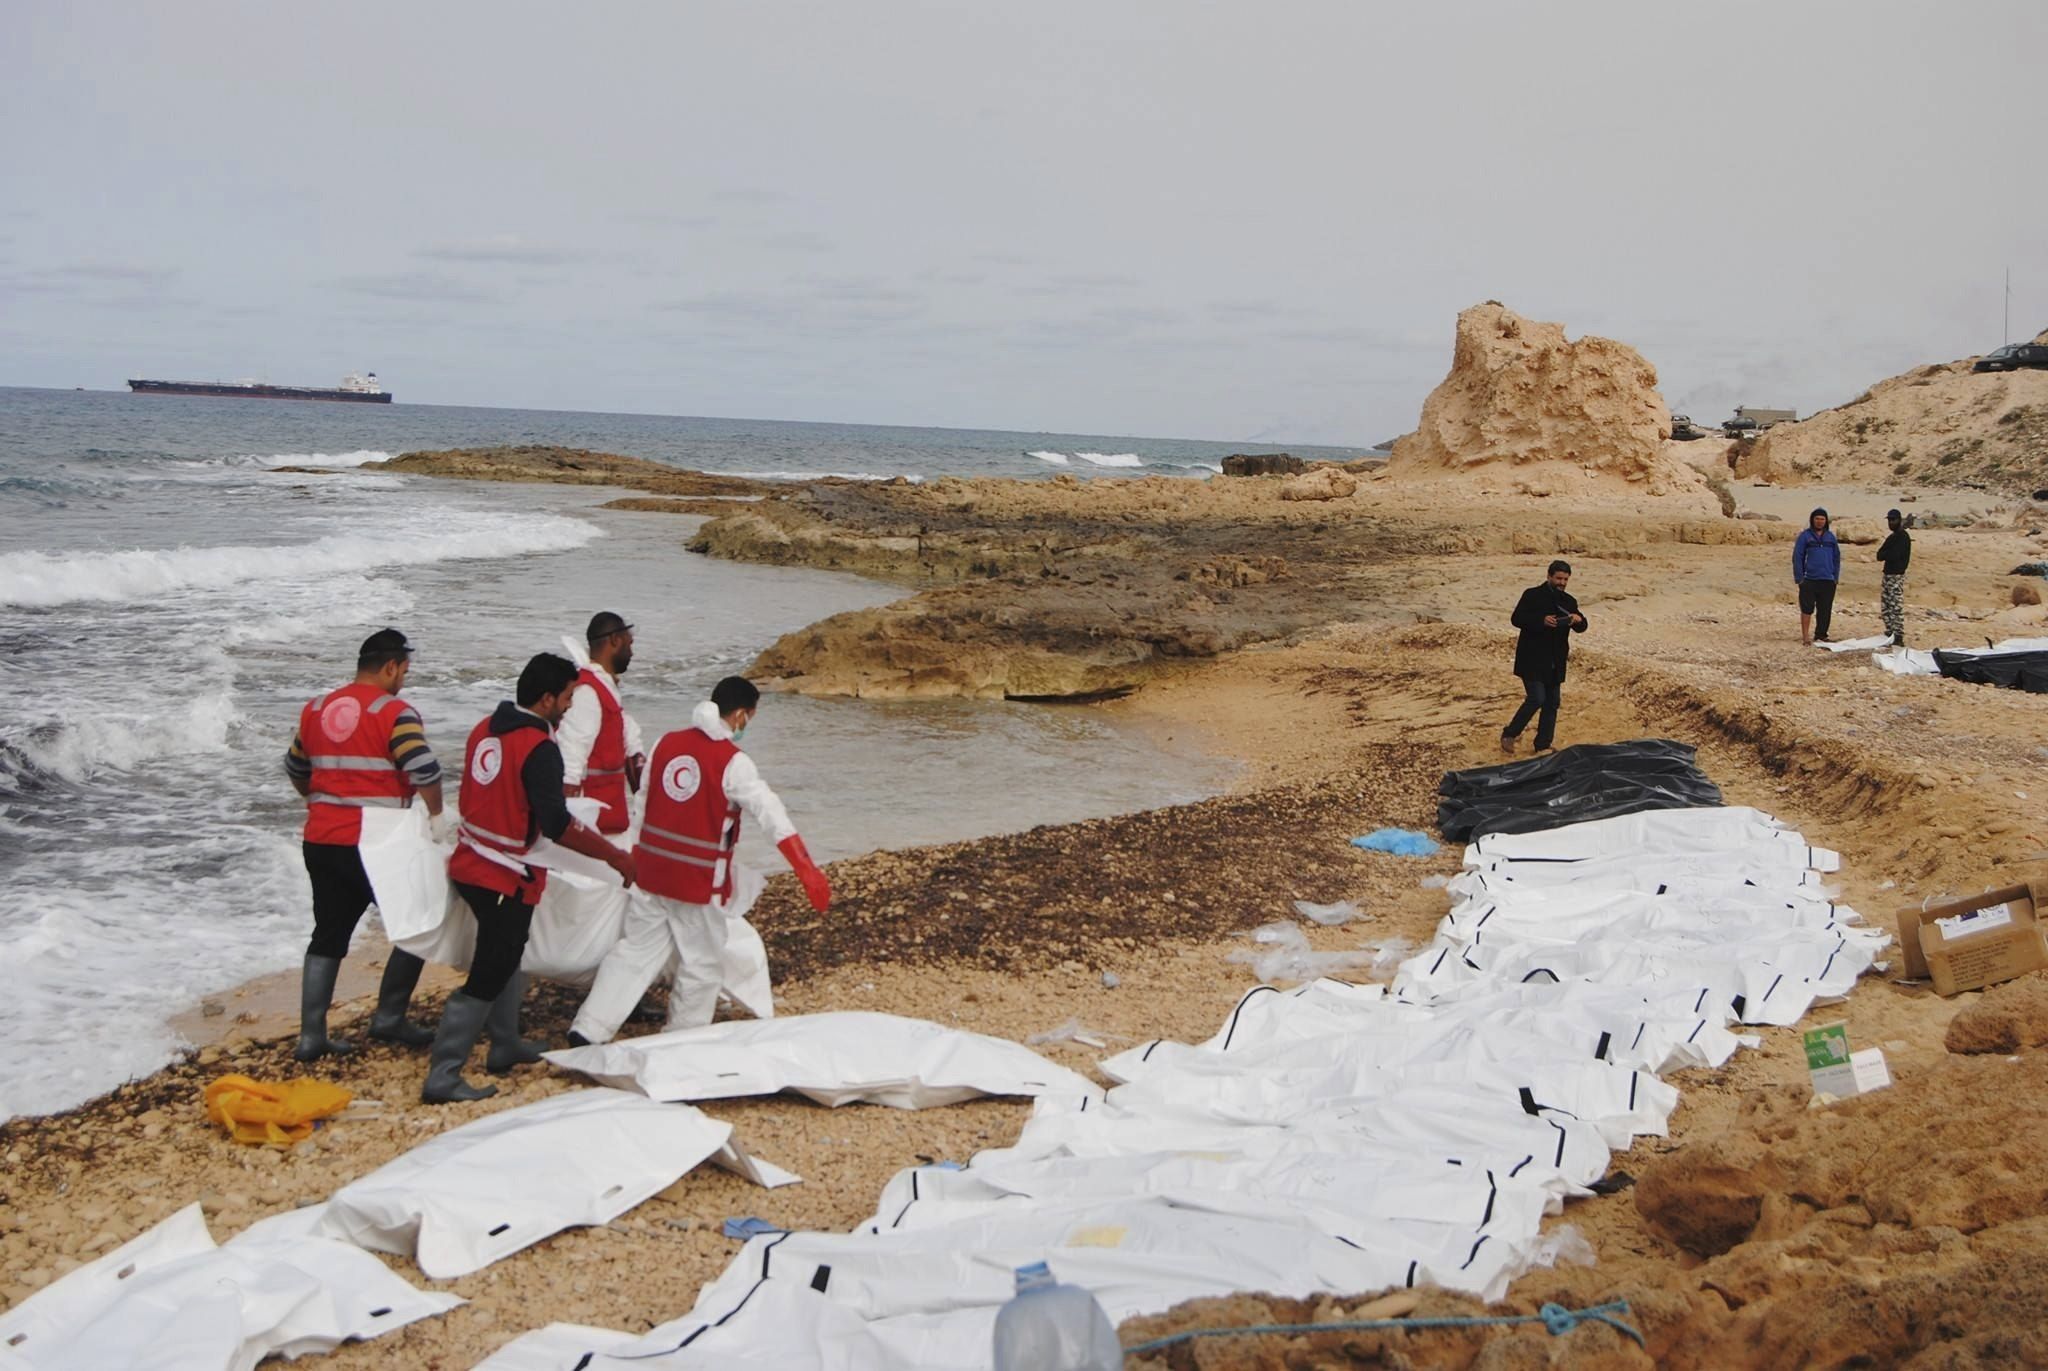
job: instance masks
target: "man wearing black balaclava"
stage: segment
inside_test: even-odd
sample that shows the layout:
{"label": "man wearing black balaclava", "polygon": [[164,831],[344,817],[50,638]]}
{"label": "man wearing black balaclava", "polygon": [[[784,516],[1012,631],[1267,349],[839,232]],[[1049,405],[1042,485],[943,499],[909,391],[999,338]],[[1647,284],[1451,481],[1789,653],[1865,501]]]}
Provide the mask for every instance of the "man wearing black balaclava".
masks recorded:
{"label": "man wearing black balaclava", "polygon": [[1513,672],[1523,681],[1526,698],[1501,735],[1502,751],[1513,754],[1515,742],[1532,717],[1538,718],[1534,749],[1542,752],[1552,746],[1572,633],[1586,631],[1587,621],[1567,589],[1572,569],[1566,561],[1557,560],[1550,563],[1545,581],[1524,591],[1510,619],[1519,632]]}

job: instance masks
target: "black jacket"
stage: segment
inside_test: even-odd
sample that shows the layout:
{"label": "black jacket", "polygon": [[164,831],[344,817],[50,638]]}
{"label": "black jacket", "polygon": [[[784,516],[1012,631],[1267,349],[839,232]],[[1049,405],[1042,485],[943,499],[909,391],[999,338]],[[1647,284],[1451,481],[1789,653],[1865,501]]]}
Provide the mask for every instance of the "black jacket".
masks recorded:
{"label": "black jacket", "polygon": [[1884,575],[1900,575],[1907,571],[1911,553],[1911,540],[1909,534],[1902,528],[1890,532],[1878,551],[1877,558],[1882,564],[1882,570]]}
{"label": "black jacket", "polygon": [[[1514,674],[1525,679],[1562,682],[1565,676],[1571,632],[1584,632],[1587,625],[1584,619],[1571,625],[1568,616],[1580,612],[1574,597],[1546,581],[1524,591],[1511,617],[1511,623],[1520,630],[1514,662]],[[1558,615],[1560,622],[1556,628],[1544,626],[1543,619],[1550,615]]]}

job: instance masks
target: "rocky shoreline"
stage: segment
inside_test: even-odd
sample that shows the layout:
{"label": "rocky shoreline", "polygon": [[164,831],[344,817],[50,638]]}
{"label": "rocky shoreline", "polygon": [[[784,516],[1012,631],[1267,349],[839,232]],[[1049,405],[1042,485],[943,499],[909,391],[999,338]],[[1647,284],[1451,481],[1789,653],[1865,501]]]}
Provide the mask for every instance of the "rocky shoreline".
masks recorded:
{"label": "rocky shoreline", "polygon": [[838,615],[781,639],[761,654],[752,671],[777,688],[813,694],[881,698],[958,696],[1036,700],[1094,698],[1127,692],[1180,665],[1361,617],[1390,626],[1445,617],[1456,609],[1425,593],[1390,601],[1379,592],[1391,570],[1492,554],[1601,554],[1661,543],[1754,544],[1787,534],[1681,509],[1644,513],[1625,507],[1552,515],[1496,500],[1484,519],[1469,519],[1474,503],[1373,476],[1344,496],[1288,499],[1288,476],[1191,481],[1167,479],[942,480],[923,485],[809,486],[709,519],[688,543],[693,551],[741,560],[854,572],[919,588],[896,604]]}

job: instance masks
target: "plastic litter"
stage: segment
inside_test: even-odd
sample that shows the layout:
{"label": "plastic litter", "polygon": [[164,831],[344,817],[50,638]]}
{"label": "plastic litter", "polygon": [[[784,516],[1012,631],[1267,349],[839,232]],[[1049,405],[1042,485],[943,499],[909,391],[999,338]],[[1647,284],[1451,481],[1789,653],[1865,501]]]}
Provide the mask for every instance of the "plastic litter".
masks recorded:
{"label": "plastic litter", "polygon": [[1528,760],[1449,773],[1439,783],[1438,829],[1449,842],[1468,842],[1484,834],[1529,832],[1647,810],[1721,805],[1721,793],[1696,765],[1694,746],[1670,740],[1641,740],[1614,744],[1578,745]]}
{"label": "plastic litter", "polygon": [[1032,1047],[1056,1043],[1071,1042],[1098,1049],[1106,1047],[1109,1035],[1087,1027],[1076,1017],[1070,1017],[1052,1029],[1027,1036],[1026,1043]]}
{"label": "plastic litter", "polygon": [[1561,1224],[1542,1234],[1529,1248],[1529,1258],[1532,1266],[1543,1267],[1570,1265],[1593,1267],[1597,1265],[1597,1254],[1591,1243],[1574,1224]]}
{"label": "plastic litter", "polygon": [[1121,1371],[1124,1360],[1122,1348],[1103,1308],[1086,1289],[1057,1282],[1045,1262],[1036,1262],[1015,1270],[1016,1294],[999,1311],[994,1325],[993,1371]]}
{"label": "plastic litter", "polygon": [[1251,966],[1256,977],[1263,982],[1287,982],[1310,981],[1347,972],[1391,970],[1410,951],[1405,939],[1388,939],[1362,949],[1319,952],[1312,948],[1299,924],[1277,920],[1252,931],[1251,938],[1266,950],[1240,949],[1227,954],[1226,961]]}
{"label": "plastic litter", "polygon": [[1440,849],[1436,842],[1421,832],[1396,828],[1381,828],[1369,834],[1351,840],[1352,845],[1363,849],[1405,856],[1432,856]]}
{"label": "plastic litter", "polygon": [[1298,899],[1292,902],[1296,912],[1315,923],[1326,926],[1340,926],[1363,916],[1363,909],[1354,901],[1345,901],[1323,904]]}
{"label": "plastic litter", "polygon": [[775,1234],[787,1231],[782,1226],[758,1217],[746,1216],[725,1218],[722,1225],[722,1233],[725,1238],[743,1241],[766,1234]]}
{"label": "plastic litter", "polygon": [[1109,989],[1117,988],[1120,984],[1120,978],[1113,972],[1104,970],[1101,974],[1101,982],[1104,988]]}
{"label": "plastic litter", "polygon": [[296,1078],[269,1085],[240,1074],[228,1074],[208,1083],[203,1093],[207,1118],[224,1128],[233,1141],[251,1145],[292,1146],[313,1134],[316,1121],[340,1113],[353,1100],[352,1092],[336,1084],[312,1078]]}
{"label": "plastic litter", "polygon": [[1451,878],[1440,874],[1423,876],[1419,883],[1419,888],[1429,890],[1436,890],[1448,888]]}

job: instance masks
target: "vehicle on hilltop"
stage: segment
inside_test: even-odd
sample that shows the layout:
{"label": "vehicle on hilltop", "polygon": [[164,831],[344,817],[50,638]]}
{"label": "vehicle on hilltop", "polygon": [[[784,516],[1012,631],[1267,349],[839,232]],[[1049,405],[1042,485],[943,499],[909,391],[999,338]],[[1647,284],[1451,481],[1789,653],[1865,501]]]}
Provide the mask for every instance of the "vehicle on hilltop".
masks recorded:
{"label": "vehicle on hilltop", "polygon": [[2048,368],[2048,344],[2033,342],[2008,344],[1985,354],[1971,367],[1972,373],[2001,372],[2027,368]]}

